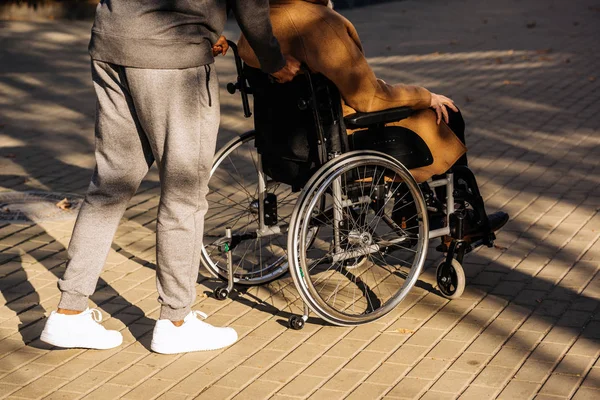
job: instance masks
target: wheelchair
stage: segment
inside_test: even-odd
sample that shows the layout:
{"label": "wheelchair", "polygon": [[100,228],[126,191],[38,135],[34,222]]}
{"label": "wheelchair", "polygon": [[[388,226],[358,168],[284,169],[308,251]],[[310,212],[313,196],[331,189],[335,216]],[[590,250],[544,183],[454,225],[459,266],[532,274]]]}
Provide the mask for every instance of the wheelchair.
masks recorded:
{"label": "wheelchair", "polygon": [[[292,329],[302,329],[311,311],[333,325],[352,326],[374,321],[392,311],[407,295],[416,283],[424,267],[430,239],[444,238],[436,249],[446,254],[436,271],[437,285],[442,295],[449,299],[459,298],[465,287],[465,275],[461,265],[464,255],[480,245],[493,246],[494,238],[473,173],[467,167],[457,167],[424,183],[417,183],[408,170],[431,164],[433,157],[423,140],[411,130],[385,125],[409,117],[413,112],[409,107],[343,116],[340,94],[335,86],[323,76],[306,71],[287,84],[273,83],[269,76],[244,64],[239,56],[235,43],[229,42],[235,58],[238,78],[226,88],[232,95],[240,91],[245,118],[252,117],[248,95],[254,96],[254,129],[231,140],[215,154],[211,174],[201,262],[213,276],[228,282],[214,290],[215,298],[227,299],[234,285],[258,285],[270,282],[289,272],[304,304],[303,315],[292,315],[288,322]],[[475,241],[466,240],[464,226],[468,218],[476,222],[483,234]],[[383,152],[392,143],[393,152]],[[355,130],[353,135],[347,135],[347,128]]]}

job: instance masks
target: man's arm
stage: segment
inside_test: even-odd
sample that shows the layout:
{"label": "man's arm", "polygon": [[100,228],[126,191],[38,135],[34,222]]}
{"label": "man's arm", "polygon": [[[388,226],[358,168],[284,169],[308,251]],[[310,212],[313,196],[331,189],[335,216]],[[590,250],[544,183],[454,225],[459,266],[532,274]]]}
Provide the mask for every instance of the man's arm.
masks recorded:
{"label": "man's arm", "polygon": [[286,64],[286,60],[282,54],[278,41],[274,36],[269,16],[269,0],[229,0],[230,5],[236,19],[242,31],[248,42],[254,51],[260,63],[262,70],[267,73],[273,73],[282,69]]}

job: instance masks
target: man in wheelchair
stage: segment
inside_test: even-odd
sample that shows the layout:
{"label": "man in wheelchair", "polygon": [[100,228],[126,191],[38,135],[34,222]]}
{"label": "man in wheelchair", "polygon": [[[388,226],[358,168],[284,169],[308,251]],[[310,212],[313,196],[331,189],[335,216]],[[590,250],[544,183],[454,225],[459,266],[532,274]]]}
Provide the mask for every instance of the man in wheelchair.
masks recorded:
{"label": "man in wheelchair", "polygon": [[[385,140],[365,139],[366,130],[348,130],[350,141],[355,147],[360,146],[394,155],[394,143],[401,143],[406,130],[414,132],[421,137],[431,152],[433,160],[430,164],[410,169],[425,195],[433,226],[437,223],[441,225],[444,221],[441,200],[446,198],[445,187],[430,188],[425,181],[450,171],[454,171],[455,189],[454,196],[461,219],[462,236],[469,242],[492,243],[493,233],[505,225],[510,216],[500,211],[487,216],[474,176],[468,168],[464,133],[465,125],[461,114],[450,98],[430,92],[423,87],[403,85],[390,85],[377,78],[367,62],[358,34],[352,23],[335,11],[328,0],[271,0],[271,20],[274,32],[285,54],[290,54],[305,64],[312,73],[321,74],[334,83],[342,97],[342,109],[344,117],[357,113],[370,113],[401,107],[407,107],[414,110],[409,117],[400,121],[385,124],[402,128],[387,133]],[[247,66],[258,68],[260,64],[243,35],[238,44],[240,55]],[[444,236],[438,250],[447,250],[451,240],[450,236]],[[400,224],[404,224],[402,212],[395,212],[394,219]]]}

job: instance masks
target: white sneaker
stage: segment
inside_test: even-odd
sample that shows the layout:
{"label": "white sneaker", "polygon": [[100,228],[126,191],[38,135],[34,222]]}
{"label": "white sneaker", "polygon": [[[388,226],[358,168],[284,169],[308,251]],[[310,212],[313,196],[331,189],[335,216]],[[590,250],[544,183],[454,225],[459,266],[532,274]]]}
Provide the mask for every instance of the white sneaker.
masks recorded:
{"label": "white sneaker", "polygon": [[101,325],[102,315],[98,309],[88,309],[79,314],[73,315],[60,314],[53,311],[47,320],[46,324],[40,338],[44,342],[59,347],[68,348],[109,349],[122,345],[123,338],[120,332],[112,330],[108,330]]}
{"label": "white sneaker", "polygon": [[162,319],[157,321],[153,333],[151,348],[154,352],[165,354],[172,354],[199,351],[216,350],[233,344],[238,338],[236,331],[232,328],[226,327],[215,327],[197,318],[199,316],[206,320],[207,315],[199,311],[191,311],[184,319],[184,324],[177,328],[170,320]]}

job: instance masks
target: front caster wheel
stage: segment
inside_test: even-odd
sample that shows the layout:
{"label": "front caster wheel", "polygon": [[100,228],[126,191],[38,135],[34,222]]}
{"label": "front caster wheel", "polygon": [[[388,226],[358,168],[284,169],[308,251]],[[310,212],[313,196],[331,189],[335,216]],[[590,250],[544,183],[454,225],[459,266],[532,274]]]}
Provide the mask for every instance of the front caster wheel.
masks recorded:
{"label": "front caster wheel", "polygon": [[219,287],[214,290],[214,294],[215,298],[222,301],[227,299],[229,295],[229,292],[226,287]]}
{"label": "front caster wheel", "polygon": [[459,298],[464,292],[466,281],[464,271],[460,263],[453,258],[450,264],[445,260],[441,262],[437,268],[436,273],[437,284],[439,289],[443,296],[451,300]]}
{"label": "front caster wheel", "polygon": [[292,315],[288,320],[288,324],[291,329],[297,330],[301,330],[304,326],[305,323],[304,319],[300,316],[296,315]]}

